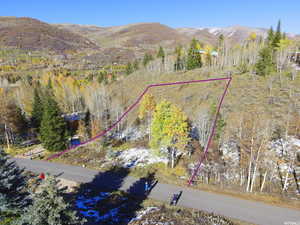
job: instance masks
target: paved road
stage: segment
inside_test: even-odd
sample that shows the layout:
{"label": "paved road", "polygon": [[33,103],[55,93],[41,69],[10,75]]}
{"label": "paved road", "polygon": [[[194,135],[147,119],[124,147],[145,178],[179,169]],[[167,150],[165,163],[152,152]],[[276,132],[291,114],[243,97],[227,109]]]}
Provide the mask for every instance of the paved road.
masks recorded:
{"label": "paved road", "polygon": [[[150,197],[157,200],[169,202],[171,195],[176,192],[183,190],[182,196],[178,203],[179,206],[203,210],[249,222],[262,225],[300,225],[300,210],[295,210],[273,206],[262,203],[249,201],[227,196],[191,189],[192,188],[184,188],[173,185],[158,183],[151,192]],[[82,183],[86,183],[94,181],[97,176],[99,185],[113,185],[107,183],[108,180],[113,181],[118,179],[109,173],[106,177],[101,175],[98,171],[79,167],[48,162],[24,159],[15,159],[18,165],[34,172],[46,172],[55,175],[59,175],[63,178]],[[127,190],[137,179],[125,175],[120,184],[120,190]]]}

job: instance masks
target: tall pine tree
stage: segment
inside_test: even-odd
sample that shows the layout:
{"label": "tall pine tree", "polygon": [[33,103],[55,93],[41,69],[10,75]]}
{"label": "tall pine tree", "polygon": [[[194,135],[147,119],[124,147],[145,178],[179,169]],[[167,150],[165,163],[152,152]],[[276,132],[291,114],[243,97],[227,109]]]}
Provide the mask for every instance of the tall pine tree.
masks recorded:
{"label": "tall pine tree", "polygon": [[43,115],[41,123],[40,132],[40,139],[42,143],[42,144],[47,150],[52,151],[59,151],[65,149],[67,146],[67,130],[66,123],[62,117],[61,114],[62,114],[60,110],[56,101],[55,101],[53,96],[48,91],[44,103]]}
{"label": "tall pine tree", "polygon": [[41,97],[37,88],[35,88],[34,91],[34,97],[32,111],[31,119],[31,123],[32,127],[39,129],[41,124],[43,113],[43,105]]}
{"label": "tall pine tree", "polygon": [[272,44],[272,47],[275,48],[279,47],[279,44],[282,37],[281,28],[281,21],[279,20],[277,25],[276,34],[275,32]]}
{"label": "tall pine tree", "polygon": [[268,44],[272,44],[274,37],[274,31],[272,25],[268,32],[267,41]]}
{"label": "tall pine tree", "polygon": [[30,202],[29,194],[26,190],[26,182],[27,180],[22,171],[14,162],[10,161],[8,156],[0,146],[0,221],[10,218],[17,217]]}
{"label": "tall pine tree", "polygon": [[259,58],[255,66],[256,70],[256,73],[261,76],[265,76],[268,75],[274,71],[275,67],[275,65],[273,61],[273,53],[272,48],[269,47],[269,46],[265,46],[259,53]]}
{"label": "tall pine tree", "polygon": [[149,62],[153,60],[153,56],[149,53],[145,53],[143,60],[143,66],[146,67],[147,66]]}
{"label": "tall pine tree", "polygon": [[165,53],[161,45],[159,48],[158,54],[157,52],[157,57],[160,58],[161,58],[162,62],[163,65],[165,62]]}
{"label": "tall pine tree", "polygon": [[66,202],[64,198],[65,188],[58,188],[58,181],[54,178],[48,175],[46,179],[41,186],[41,190],[33,195],[33,203],[26,211],[16,223],[18,225],[80,225],[85,222],[76,216],[76,212],[72,209],[70,204]]}
{"label": "tall pine tree", "polygon": [[134,70],[133,65],[129,62],[126,66],[126,75],[129,75],[134,72]]}
{"label": "tall pine tree", "polygon": [[190,70],[191,70],[202,67],[202,61],[200,51],[199,53],[200,48],[200,44],[197,40],[193,39],[191,43],[191,45],[188,51],[187,62],[187,69]]}

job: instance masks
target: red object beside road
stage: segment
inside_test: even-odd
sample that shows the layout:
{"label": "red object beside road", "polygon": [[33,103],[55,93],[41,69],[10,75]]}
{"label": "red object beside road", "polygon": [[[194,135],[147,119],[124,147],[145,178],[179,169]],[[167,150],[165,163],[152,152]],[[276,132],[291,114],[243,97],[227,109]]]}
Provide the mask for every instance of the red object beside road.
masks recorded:
{"label": "red object beside road", "polygon": [[39,179],[45,180],[43,179],[45,179],[45,175],[46,174],[42,173],[39,175]]}

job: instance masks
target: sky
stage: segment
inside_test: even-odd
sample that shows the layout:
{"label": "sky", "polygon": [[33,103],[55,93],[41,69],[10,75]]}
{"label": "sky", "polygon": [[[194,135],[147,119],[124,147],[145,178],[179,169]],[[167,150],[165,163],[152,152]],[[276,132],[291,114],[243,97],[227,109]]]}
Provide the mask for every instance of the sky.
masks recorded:
{"label": "sky", "polygon": [[144,22],[158,22],[175,28],[180,27],[224,27],[234,25],[269,28],[272,24],[275,28],[279,18],[282,22],[282,27],[285,32],[300,34],[300,0],[206,0],[123,0],[25,0],[1,0],[0,16],[32,17],[50,23],[67,23],[91,25],[104,26],[113,26]]}

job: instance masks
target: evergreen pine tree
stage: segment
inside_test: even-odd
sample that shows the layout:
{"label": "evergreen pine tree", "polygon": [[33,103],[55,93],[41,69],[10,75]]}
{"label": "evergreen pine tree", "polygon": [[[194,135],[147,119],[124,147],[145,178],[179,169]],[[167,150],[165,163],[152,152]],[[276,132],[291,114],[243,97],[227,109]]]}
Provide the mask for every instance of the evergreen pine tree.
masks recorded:
{"label": "evergreen pine tree", "polygon": [[267,40],[268,44],[272,44],[274,37],[274,33],[272,25],[268,32]]}
{"label": "evergreen pine tree", "polygon": [[101,84],[103,82],[107,82],[105,81],[107,78],[107,74],[105,74],[105,73],[101,71],[98,75],[97,78],[98,83]]}
{"label": "evergreen pine tree", "polygon": [[42,143],[43,146],[48,150],[53,151],[57,151],[65,149],[67,146],[67,131],[66,124],[64,120],[61,116],[61,112],[58,106],[58,105],[54,99],[53,96],[48,93],[48,96],[46,96],[44,104],[44,109],[40,130],[40,139]]}
{"label": "evergreen pine tree", "polygon": [[265,76],[270,74],[270,73],[274,71],[275,64],[274,64],[272,55],[273,55],[272,47],[266,46],[259,52],[259,58],[255,66],[256,70],[256,73],[261,76]]}
{"label": "evergreen pine tree", "polygon": [[165,62],[165,53],[161,45],[159,48],[159,50],[157,56],[159,58],[161,58],[162,62],[163,65]]}
{"label": "evergreen pine tree", "polygon": [[131,63],[129,62],[126,67],[126,75],[129,75],[134,72],[133,69],[133,67]]}
{"label": "evergreen pine tree", "polygon": [[190,70],[191,70],[202,67],[202,64],[201,55],[199,51],[200,49],[200,45],[198,41],[194,39],[193,39],[191,43],[191,45],[188,51],[187,62],[187,69]]}
{"label": "evergreen pine tree", "polygon": [[42,100],[38,91],[36,87],[34,90],[34,97],[32,110],[31,121],[32,127],[39,129],[39,127],[40,127],[43,114],[43,107]]}
{"label": "evergreen pine tree", "polygon": [[218,45],[219,51],[222,46],[223,46],[224,42],[225,39],[223,34],[221,34],[218,38]]}
{"label": "evergreen pine tree", "polygon": [[143,60],[143,66],[146,67],[147,66],[149,62],[153,60],[153,56],[149,53],[145,53]]}
{"label": "evergreen pine tree", "polygon": [[58,181],[54,178],[48,175],[46,179],[40,186],[41,190],[33,195],[33,203],[26,211],[16,223],[18,225],[79,225],[85,222],[76,216],[76,212],[72,209],[70,204],[66,202],[64,198],[65,188],[58,188]]}
{"label": "evergreen pine tree", "polygon": [[89,108],[86,112],[86,115],[84,119],[84,124],[87,130],[87,137],[90,138],[91,138],[91,114],[89,110]]}
{"label": "evergreen pine tree", "polygon": [[[219,140],[221,138],[221,134],[223,133],[224,128],[226,125],[226,123],[221,114],[219,112],[216,124],[216,126],[214,138],[215,140]],[[211,113],[210,113],[212,118],[214,119],[216,115],[217,109],[216,103],[215,105],[214,103],[211,107]]]}
{"label": "evergreen pine tree", "polygon": [[139,60],[136,59],[133,64],[133,67],[134,71],[138,70],[139,68]]}
{"label": "evergreen pine tree", "polygon": [[9,159],[8,155],[7,155],[0,146],[0,221],[11,217],[15,217],[19,215],[22,211],[30,202],[29,195],[26,189],[26,178],[23,173],[23,172],[14,162],[8,161]]}
{"label": "evergreen pine tree", "polygon": [[282,37],[281,28],[281,22],[279,19],[277,27],[276,32],[274,35],[273,41],[272,43],[272,47],[275,48],[279,47],[279,43]]}

